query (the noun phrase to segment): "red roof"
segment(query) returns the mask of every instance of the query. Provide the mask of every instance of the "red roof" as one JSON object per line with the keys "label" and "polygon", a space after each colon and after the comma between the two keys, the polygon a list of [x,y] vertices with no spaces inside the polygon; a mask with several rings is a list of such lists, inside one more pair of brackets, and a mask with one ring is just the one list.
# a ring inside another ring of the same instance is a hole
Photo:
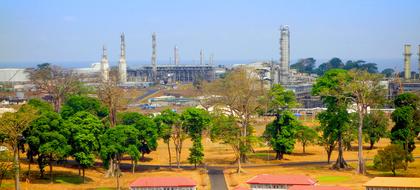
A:
{"label": "red roof", "polygon": [[316,186],[300,185],[294,185],[287,190],[351,190],[351,189],[347,187],[335,186]]}
{"label": "red roof", "polygon": [[307,176],[301,175],[276,175],[262,174],[254,177],[248,180],[246,183],[251,184],[273,184],[292,185],[313,185],[317,182],[315,180]]}
{"label": "red roof", "polygon": [[146,177],[144,178],[140,178],[130,184],[130,187],[192,187],[196,186],[196,184],[193,180],[189,178],[179,177]]}

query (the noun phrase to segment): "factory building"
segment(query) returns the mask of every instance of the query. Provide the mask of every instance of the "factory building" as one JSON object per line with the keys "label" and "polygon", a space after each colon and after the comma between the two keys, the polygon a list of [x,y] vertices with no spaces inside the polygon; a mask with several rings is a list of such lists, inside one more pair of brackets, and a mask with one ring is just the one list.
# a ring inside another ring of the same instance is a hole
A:
{"label": "factory building", "polygon": [[29,73],[25,72],[27,71],[27,69],[17,68],[3,68],[1,69],[0,70],[0,83],[24,83],[30,81],[29,77]]}

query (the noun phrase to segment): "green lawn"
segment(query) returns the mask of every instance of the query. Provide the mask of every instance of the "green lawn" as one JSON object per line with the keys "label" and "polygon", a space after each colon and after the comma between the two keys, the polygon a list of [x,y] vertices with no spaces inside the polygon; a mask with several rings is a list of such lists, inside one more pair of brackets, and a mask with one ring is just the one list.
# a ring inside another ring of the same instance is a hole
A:
{"label": "green lawn", "polygon": [[318,178],[318,182],[344,182],[350,180],[350,177],[346,176],[321,176],[319,177]]}

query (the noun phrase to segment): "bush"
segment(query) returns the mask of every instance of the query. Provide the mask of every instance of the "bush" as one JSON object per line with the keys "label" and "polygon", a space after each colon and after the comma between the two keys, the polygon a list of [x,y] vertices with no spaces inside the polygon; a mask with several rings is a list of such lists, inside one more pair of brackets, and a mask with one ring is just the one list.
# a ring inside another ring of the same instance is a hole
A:
{"label": "bush", "polygon": [[395,144],[391,144],[383,149],[378,151],[377,155],[375,155],[374,160],[374,166],[376,169],[388,171],[391,170],[394,176],[396,176],[396,169],[401,169],[406,167],[405,162],[403,161],[408,160],[408,156],[406,151],[403,149],[401,145]]}

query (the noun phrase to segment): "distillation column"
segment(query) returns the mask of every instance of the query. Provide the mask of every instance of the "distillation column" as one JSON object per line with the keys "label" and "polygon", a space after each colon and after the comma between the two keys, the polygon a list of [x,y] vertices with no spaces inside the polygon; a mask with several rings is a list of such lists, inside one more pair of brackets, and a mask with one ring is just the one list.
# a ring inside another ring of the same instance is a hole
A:
{"label": "distillation column", "polygon": [[290,40],[289,30],[288,26],[281,26],[280,29],[280,35],[281,33],[280,40],[280,56],[279,83],[282,84],[286,84],[288,83],[289,75],[290,52],[290,47],[289,38]]}
{"label": "distillation column", "polygon": [[105,46],[103,46],[103,52],[100,66],[101,72],[101,78],[103,82],[104,82],[108,81],[109,77],[109,64],[107,56],[107,51]]}
{"label": "distillation column", "polygon": [[157,82],[157,62],[156,58],[157,60],[156,49],[156,33],[153,33],[152,36],[152,56],[151,61],[153,76],[153,81],[156,82]]}
{"label": "distillation column", "polygon": [[419,81],[420,79],[420,45],[418,45],[418,67]]}
{"label": "distillation column", "polygon": [[125,37],[123,32],[121,35],[121,53],[119,63],[119,80],[121,84],[123,84],[127,82],[127,66],[126,61],[125,44]]}
{"label": "distillation column", "polygon": [[405,79],[407,80],[411,78],[411,52],[410,54],[411,45],[407,44],[405,44],[404,47],[404,78]]}
{"label": "distillation column", "polygon": [[176,66],[179,66],[179,57],[178,48],[176,45],[174,48],[174,62]]}

